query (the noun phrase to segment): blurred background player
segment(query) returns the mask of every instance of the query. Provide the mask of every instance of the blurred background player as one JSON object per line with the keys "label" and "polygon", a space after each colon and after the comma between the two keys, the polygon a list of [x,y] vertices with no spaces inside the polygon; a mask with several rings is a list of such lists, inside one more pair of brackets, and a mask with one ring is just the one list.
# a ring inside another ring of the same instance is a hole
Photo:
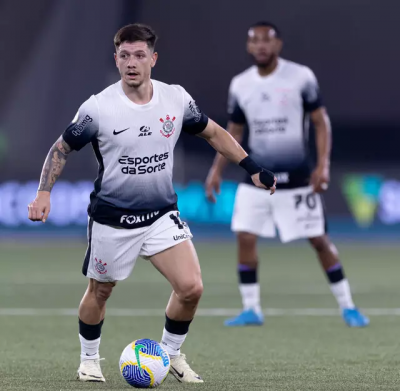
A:
{"label": "blurred background player", "polygon": [[[313,72],[307,67],[281,58],[282,41],[279,29],[273,23],[261,22],[252,26],[248,32],[247,50],[256,64],[234,77],[230,84],[228,110],[230,117],[227,129],[238,142],[242,142],[244,127],[248,125],[250,154],[257,163],[272,169],[278,180],[276,196],[271,197],[248,182],[241,183],[237,190],[231,228],[237,233],[239,286],[244,309],[239,315],[224,322],[228,326],[261,325],[264,321],[260,303],[260,289],[257,276],[258,258],[256,245],[258,237],[274,237],[277,227],[282,242],[286,243],[298,239],[307,238],[314,249],[327,277],[330,288],[339,305],[344,322],[350,327],[363,327],[369,325],[369,319],[356,308],[353,302],[349,284],[339,259],[337,250],[327,235],[323,201],[320,193],[328,188],[330,177],[331,130],[329,118],[321,100],[318,84]],[[215,202],[214,191],[219,192],[222,172],[228,161],[217,153],[206,182],[206,191],[208,199]],[[317,164],[312,172],[308,147],[308,138],[309,118],[315,127],[317,152]]]}

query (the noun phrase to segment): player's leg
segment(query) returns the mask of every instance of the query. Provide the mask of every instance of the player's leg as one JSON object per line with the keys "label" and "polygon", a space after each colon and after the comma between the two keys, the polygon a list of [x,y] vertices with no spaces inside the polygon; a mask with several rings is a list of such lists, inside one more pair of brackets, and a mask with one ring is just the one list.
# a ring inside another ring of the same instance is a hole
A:
{"label": "player's leg", "polygon": [[95,381],[104,382],[105,380],[101,372],[99,362],[100,358],[99,354],[99,350],[101,338],[101,331],[105,317],[106,301],[110,296],[115,283],[105,283],[99,282],[90,278],[87,289],[80,303],[79,310],[79,337],[81,345],[81,364],[78,370],[78,378],[82,381]]}
{"label": "player's leg", "polygon": [[129,276],[133,268],[144,238],[142,228],[131,230],[115,228],[89,221],[88,236],[89,243],[82,271],[89,279],[88,287],[81,301],[79,308],[79,337],[81,345],[81,362],[78,372],[78,379],[82,381],[105,381],[101,372],[99,351],[102,328],[105,316],[106,304],[118,280],[123,280]]}
{"label": "player's leg", "polygon": [[316,253],[322,267],[326,274],[329,284],[331,290],[342,312],[343,319],[348,326],[355,327],[366,327],[369,323],[369,319],[360,312],[355,306],[352,298],[350,286],[340,262],[337,249],[330,240],[327,234],[322,235],[322,236],[311,238],[309,240]]}
{"label": "player's leg", "polygon": [[265,191],[258,189],[250,185],[240,184],[236,194],[234,212],[232,220],[232,231],[237,233],[238,262],[237,266],[239,287],[243,306],[243,310],[238,316],[225,320],[225,325],[230,326],[262,325],[264,321],[260,303],[260,287],[258,279],[258,265],[257,242],[258,236],[269,237],[275,237],[275,228],[271,218],[270,205],[268,195]]}
{"label": "player's leg", "polygon": [[179,212],[175,211],[165,215],[152,225],[150,230],[146,234],[146,239],[139,254],[143,257],[149,259],[158,270],[170,283],[173,290],[166,310],[164,327],[161,341],[171,357],[171,367],[170,371],[180,382],[201,383],[204,381],[187,365],[185,354],[181,354],[180,349],[187,335],[203,290],[200,267],[196,252],[191,241],[192,235],[189,228],[179,217]]}
{"label": "player's leg", "polygon": [[171,361],[171,372],[179,381],[186,382],[203,382],[201,378],[187,364],[185,355],[181,354],[181,347],[186,338],[191,323],[194,317],[203,289],[200,267],[195,249],[191,241],[187,240],[150,257],[151,262],[170,283],[173,290],[166,309],[165,320],[165,324],[162,336],[161,342],[170,355]]}
{"label": "player's leg", "polygon": [[[349,285],[339,261],[337,250],[326,235],[327,227],[322,199],[320,195],[313,192],[312,187],[304,187],[290,190],[283,190],[279,193],[279,197],[273,197],[274,207],[274,219],[277,224],[282,242],[287,242],[298,239],[304,238],[309,240],[316,251],[319,259],[323,268],[326,272],[330,285],[332,291],[342,309],[345,320],[348,325],[355,326],[364,326],[368,323],[368,319],[363,316],[354,306],[351,295]],[[347,320],[349,312],[351,320]]]}
{"label": "player's leg", "polygon": [[257,272],[258,268],[257,241],[257,235],[247,232],[238,232],[237,235],[238,257],[238,275],[239,289],[242,299],[243,311],[238,315],[225,321],[225,326],[263,325],[264,320],[260,303],[260,288]]}

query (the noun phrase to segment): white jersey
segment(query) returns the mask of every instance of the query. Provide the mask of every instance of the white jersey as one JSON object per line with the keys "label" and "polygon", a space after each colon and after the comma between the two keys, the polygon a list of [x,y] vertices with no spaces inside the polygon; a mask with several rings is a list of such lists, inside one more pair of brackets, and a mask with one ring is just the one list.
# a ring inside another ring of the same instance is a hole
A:
{"label": "white jersey", "polygon": [[308,149],[308,113],[322,107],[318,84],[313,73],[308,67],[279,58],[276,70],[271,74],[265,77],[259,75],[257,67],[253,66],[233,78],[230,86],[228,108],[231,121],[242,124],[247,122],[249,130],[249,141],[250,155],[258,164],[275,172],[278,179],[279,188],[288,188],[304,186],[308,184],[310,172],[310,165]]}
{"label": "white jersey", "polygon": [[192,134],[200,133],[207,126],[208,118],[201,112],[192,98],[181,86],[165,84],[152,79],[153,93],[151,101],[143,105],[137,105],[128,98],[123,91],[121,81],[110,86],[100,93],[92,96],[82,104],[76,116],[63,135],[64,140],[75,150],[79,150],[88,143],[92,144],[99,166],[99,170],[88,210],[90,216],[98,223],[121,226],[127,228],[136,228],[150,225],[168,211],[177,210],[177,197],[172,184],[173,166],[173,151],[182,130]]}

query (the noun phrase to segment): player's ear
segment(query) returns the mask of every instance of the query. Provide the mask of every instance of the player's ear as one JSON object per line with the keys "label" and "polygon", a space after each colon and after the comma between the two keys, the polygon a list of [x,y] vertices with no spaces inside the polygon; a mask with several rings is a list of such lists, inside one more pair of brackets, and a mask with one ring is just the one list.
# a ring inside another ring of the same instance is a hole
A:
{"label": "player's ear", "polygon": [[277,50],[278,56],[282,50],[283,46],[283,41],[280,39],[278,39],[277,42]]}
{"label": "player's ear", "polygon": [[156,64],[158,57],[158,53],[156,52],[155,51],[152,55],[151,67],[154,67]]}
{"label": "player's ear", "polygon": [[247,42],[246,47],[248,53],[251,54],[252,54],[253,48],[253,46],[250,40],[248,38]]}
{"label": "player's ear", "polygon": [[116,65],[117,69],[118,68],[117,61],[117,55],[118,54],[114,53],[114,57]]}

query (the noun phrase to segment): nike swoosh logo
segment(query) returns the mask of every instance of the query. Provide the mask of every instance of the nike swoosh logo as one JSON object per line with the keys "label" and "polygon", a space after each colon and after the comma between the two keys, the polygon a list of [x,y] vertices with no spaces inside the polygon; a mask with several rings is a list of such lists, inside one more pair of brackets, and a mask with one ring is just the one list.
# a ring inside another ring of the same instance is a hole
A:
{"label": "nike swoosh logo", "polygon": [[185,377],[184,376],[184,372],[180,373],[175,369],[175,368],[171,367],[177,375],[181,378]]}
{"label": "nike swoosh logo", "polygon": [[129,127],[120,131],[116,132],[116,130],[113,131],[113,134],[116,135],[117,135],[129,129]]}

